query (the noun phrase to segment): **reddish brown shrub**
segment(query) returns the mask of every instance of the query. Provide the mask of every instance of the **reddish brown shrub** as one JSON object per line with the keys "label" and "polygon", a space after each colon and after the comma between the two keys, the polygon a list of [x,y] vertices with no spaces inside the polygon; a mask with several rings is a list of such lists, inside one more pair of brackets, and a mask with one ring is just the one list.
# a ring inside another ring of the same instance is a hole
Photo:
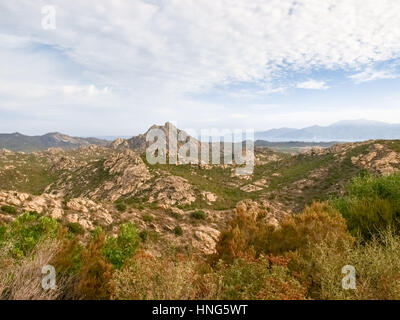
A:
{"label": "reddish brown shrub", "polygon": [[106,258],[101,254],[105,243],[105,237],[103,231],[94,238],[82,252],[82,264],[79,271],[79,280],[74,291],[83,299],[94,300],[103,300],[110,299],[113,292],[113,288],[110,281],[112,278],[112,268],[111,264],[107,262]]}
{"label": "reddish brown shrub", "polygon": [[216,254],[213,258],[214,263],[220,259],[231,264],[235,258],[253,259],[263,252],[265,245],[265,241],[269,233],[273,232],[273,227],[262,223],[259,219],[264,216],[258,212],[258,208],[248,208],[244,203],[239,203],[236,209],[236,214],[231,222],[229,227],[226,231],[222,232],[219,240],[216,246]]}
{"label": "reddish brown shrub", "polygon": [[329,243],[332,247],[339,250],[348,244],[354,242],[353,237],[348,233],[346,222],[340,213],[331,207],[326,203],[322,203],[314,202],[313,204],[305,208],[301,214],[293,215],[282,222],[280,228],[269,234],[267,244],[265,248],[265,252],[279,255],[291,251],[299,250],[303,251],[319,243],[324,242]]}

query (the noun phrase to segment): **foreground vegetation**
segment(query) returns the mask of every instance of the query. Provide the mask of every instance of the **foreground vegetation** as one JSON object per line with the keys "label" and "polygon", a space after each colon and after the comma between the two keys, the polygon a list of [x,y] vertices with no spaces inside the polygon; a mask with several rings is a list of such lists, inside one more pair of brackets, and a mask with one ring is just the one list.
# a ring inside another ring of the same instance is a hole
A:
{"label": "foreground vegetation", "polygon": [[[331,199],[327,202],[315,202],[308,206],[299,214],[289,217],[281,223],[279,229],[263,223],[267,212],[250,212],[239,207],[228,228],[222,233],[214,255],[206,257],[170,249],[160,257],[153,255],[146,245],[147,238],[130,223],[122,224],[117,237],[108,236],[99,228],[95,229],[90,236],[82,239],[79,230],[71,225],[68,229],[54,219],[30,212],[21,215],[12,222],[0,226],[0,298],[5,299],[400,299],[400,174],[384,177],[375,177],[364,174],[351,181],[342,197]],[[57,289],[47,291],[42,289],[42,267],[48,264],[53,265],[57,272]],[[343,290],[342,285],[342,268],[348,264],[356,269],[356,290]],[[193,219],[203,219],[200,211],[193,215]]]}

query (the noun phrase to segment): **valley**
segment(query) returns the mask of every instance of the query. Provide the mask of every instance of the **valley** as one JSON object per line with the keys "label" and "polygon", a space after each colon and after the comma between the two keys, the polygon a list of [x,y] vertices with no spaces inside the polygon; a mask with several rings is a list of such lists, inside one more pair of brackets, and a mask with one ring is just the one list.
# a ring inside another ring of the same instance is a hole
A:
{"label": "valley", "polygon": [[[85,235],[99,226],[116,235],[122,222],[132,221],[142,231],[151,233],[163,241],[182,247],[189,246],[209,254],[213,252],[220,233],[227,225],[238,203],[245,201],[250,201],[268,210],[270,223],[277,225],[287,215],[298,213],[314,201],[325,201],[334,196],[342,194],[347,183],[362,172],[367,171],[375,175],[395,173],[400,167],[399,141],[381,140],[339,144],[328,147],[311,147],[300,153],[293,154],[274,151],[266,147],[255,147],[255,170],[252,175],[238,176],[233,173],[235,165],[187,164],[160,164],[150,165],[146,160],[144,152],[146,146],[144,138],[127,140],[120,139],[105,146],[89,145],[70,150],[55,148],[32,153],[14,152],[3,149],[0,153],[0,205],[14,206],[19,215],[26,211],[33,211],[59,219],[64,225],[79,224]],[[184,236],[177,238],[173,230],[178,226],[182,228]],[[0,220],[11,221],[16,217],[0,213]],[[195,212],[201,212],[202,219],[192,218]]]}

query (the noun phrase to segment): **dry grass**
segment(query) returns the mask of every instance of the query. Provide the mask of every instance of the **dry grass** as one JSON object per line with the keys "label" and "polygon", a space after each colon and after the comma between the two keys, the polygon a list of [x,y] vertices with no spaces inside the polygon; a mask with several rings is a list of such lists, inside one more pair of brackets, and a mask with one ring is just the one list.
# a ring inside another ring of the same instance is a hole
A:
{"label": "dry grass", "polygon": [[217,294],[217,287],[211,273],[201,272],[205,265],[193,259],[189,259],[183,256],[156,258],[143,251],[139,251],[135,256],[131,263],[121,270],[114,273],[113,283],[116,291],[114,299],[122,299],[137,300],[144,299],[148,300],[153,299],[169,300],[176,299],[180,300],[197,299],[213,299]]}
{"label": "dry grass", "polygon": [[[358,243],[353,247],[349,247],[340,254],[332,254],[325,243],[315,248],[313,255],[313,261],[320,266],[320,280],[321,284],[320,293],[317,299],[349,299],[354,300],[365,299],[377,300],[400,299],[400,237],[394,234],[392,230],[386,230],[366,243]],[[340,270],[346,265],[354,266],[356,273],[356,290],[344,290],[341,285],[343,275]]]}
{"label": "dry grass", "polygon": [[30,254],[19,261],[14,261],[3,254],[7,252],[7,246],[2,249],[1,261],[2,267],[0,271],[0,294],[1,299],[21,300],[53,300],[59,298],[63,293],[64,288],[71,279],[64,277],[60,278],[56,278],[56,289],[43,290],[42,285],[42,280],[45,275],[41,274],[42,267],[49,264],[59,249],[59,243],[53,240],[40,243]]}

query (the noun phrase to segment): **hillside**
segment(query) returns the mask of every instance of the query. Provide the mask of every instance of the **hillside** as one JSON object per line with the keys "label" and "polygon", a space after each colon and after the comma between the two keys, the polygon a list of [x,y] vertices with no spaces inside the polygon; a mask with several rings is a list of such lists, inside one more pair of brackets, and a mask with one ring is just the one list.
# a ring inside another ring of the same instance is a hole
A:
{"label": "hillside", "polygon": [[[144,152],[146,140],[141,135],[128,140],[118,140],[106,146],[89,145],[71,149],[51,148],[30,153],[14,152],[4,149],[0,151],[0,245],[2,264],[8,267],[0,271],[0,296],[4,298],[38,298],[87,299],[91,298],[142,299],[146,297],[161,299],[177,298],[260,299],[293,299],[342,297],[341,292],[329,287],[331,277],[336,276],[327,267],[340,268],[354,257],[342,248],[341,243],[356,251],[360,260],[352,262],[359,268],[380,269],[385,274],[393,272],[379,264],[381,260],[390,265],[398,255],[398,249],[384,248],[377,241],[372,255],[362,246],[353,247],[353,235],[370,237],[371,229],[388,225],[398,210],[398,187],[400,164],[400,140],[377,140],[321,146],[291,145],[299,149],[297,153],[278,152],[263,146],[255,147],[255,170],[249,175],[235,175],[236,164],[148,164]],[[9,275],[27,273],[23,266],[37,270],[31,264],[39,263],[33,257],[41,257],[61,271],[58,276],[68,276],[54,292],[48,293],[12,282],[6,291],[2,286],[15,278]],[[369,280],[374,274],[360,279],[367,282],[366,288],[378,296],[389,294],[396,298],[396,290],[372,289]],[[313,250],[313,266],[324,272],[324,278],[309,279],[316,274],[309,266],[309,250]],[[92,261],[105,270],[100,278],[91,278]],[[101,292],[102,286],[111,282],[115,291]],[[232,281],[238,287],[251,291],[232,290]],[[374,260],[370,268],[364,262],[372,256]],[[319,260],[321,249],[329,259]],[[361,297],[371,297],[365,290],[358,293]],[[389,243],[400,243],[387,234]],[[385,257],[378,256],[377,250],[384,250]],[[271,293],[259,288],[270,288],[270,282],[273,286]],[[322,288],[318,283],[325,280],[329,282]],[[96,285],[87,286],[86,277]],[[298,264],[289,264],[292,259]],[[249,280],[247,274],[255,276]],[[78,287],[75,281],[82,281]]]}
{"label": "hillside", "polygon": [[[255,152],[255,166],[253,174],[245,176],[234,175],[235,164],[206,165],[150,165],[142,152],[145,140],[142,135],[128,140],[117,141],[109,146],[90,145],[70,150],[51,148],[45,151],[24,154],[3,150],[0,154],[0,183],[3,195],[0,199],[0,205],[11,205],[17,207],[18,211],[32,210],[55,217],[67,223],[79,223],[86,231],[90,231],[99,223],[108,230],[118,230],[119,223],[127,219],[134,222],[142,230],[152,231],[179,246],[192,245],[206,252],[212,252],[220,232],[229,220],[237,203],[249,199],[268,209],[271,215],[270,219],[276,223],[289,214],[298,212],[314,200],[324,200],[343,193],[345,185],[354,177],[364,171],[379,175],[388,175],[400,169],[400,144],[398,140],[374,140],[356,143],[337,144],[326,148],[318,147],[307,148],[298,154],[280,153],[265,147],[256,147]],[[179,245],[171,232],[178,224],[185,232],[185,240],[179,239]],[[195,221],[197,226],[193,228],[191,214],[200,210],[208,219]],[[200,232],[207,242],[197,240]]]}

